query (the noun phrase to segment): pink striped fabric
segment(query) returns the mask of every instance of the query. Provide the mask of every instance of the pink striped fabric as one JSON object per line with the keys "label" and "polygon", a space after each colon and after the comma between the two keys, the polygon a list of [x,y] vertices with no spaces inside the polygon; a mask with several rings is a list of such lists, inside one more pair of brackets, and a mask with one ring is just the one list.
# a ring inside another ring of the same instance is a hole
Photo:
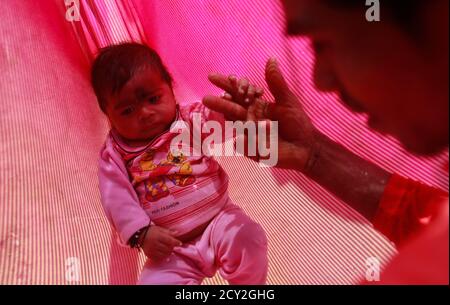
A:
{"label": "pink striped fabric", "polygon": [[78,40],[86,55],[92,60],[100,48],[107,46],[113,43],[118,43],[126,41],[146,42],[145,36],[139,20],[132,0],[110,1],[84,0],[79,0],[79,4],[80,22],[75,22],[71,23],[75,31]]}
{"label": "pink striped fabric", "polygon": [[[145,41],[158,50],[175,78],[177,99],[184,102],[192,102],[209,93],[219,93],[207,80],[206,75],[212,71],[248,76],[253,82],[263,86],[263,66],[268,57],[277,55],[294,91],[304,98],[305,108],[322,131],[359,154],[390,170],[448,190],[448,177],[442,167],[448,160],[448,152],[434,159],[421,159],[404,152],[394,140],[381,138],[366,129],[363,117],[356,117],[341,106],[333,95],[316,93],[311,82],[312,55],[307,39],[286,39],[283,34],[283,14],[278,1],[268,0],[190,1],[158,1],[136,0],[110,1],[81,0],[81,21],[72,23],[65,21],[65,9],[63,0],[33,1],[0,0],[0,284],[119,284],[134,283],[145,258],[117,245],[100,204],[97,177],[97,157],[108,130],[105,118],[100,112],[89,84],[89,66],[83,53],[91,60],[99,47],[126,40]],[[239,157],[223,157],[218,160],[230,176],[230,197],[264,227],[269,237],[269,284],[349,284],[358,282],[365,274],[367,257],[376,257],[384,264],[395,251],[391,244],[381,236],[359,215],[318,186],[297,173],[266,168]],[[225,283],[217,276],[204,282],[208,284]]]}

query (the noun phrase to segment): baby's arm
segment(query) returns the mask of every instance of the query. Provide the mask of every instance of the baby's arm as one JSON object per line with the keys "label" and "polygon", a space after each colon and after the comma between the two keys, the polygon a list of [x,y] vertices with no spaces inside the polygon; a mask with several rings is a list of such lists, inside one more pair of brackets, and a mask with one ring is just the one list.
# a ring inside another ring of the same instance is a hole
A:
{"label": "baby's arm", "polygon": [[131,237],[139,230],[149,225],[150,221],[149,217],[140,204],[136,193],[129,180],[125,166],[119,155],[110,147],[106,145],[101,152],[99,162],[99,170],[98,174],[99,180],[99,185],[101,196],[101,200],[104,210],[109,221],[119,236],[122,245],[127,245]]}
{"label": "baby's arm", "polygon": [[142,248],[146,256],[154,261],[158,261],[170,255],[175,246],[180,246],[181,242],[174,237],[175,233],[164,228],[154,225],[150,225],[150,218],[141,206],[136,193],[129,180],[126,169],[119,155],[111,148],[106,147],[102,150],[99,162],[99,180],[102,204],[109,221],[119,235],[121,244],[129,247],[130,238],[140,231],[142,236],[139,236],[137,245]]}

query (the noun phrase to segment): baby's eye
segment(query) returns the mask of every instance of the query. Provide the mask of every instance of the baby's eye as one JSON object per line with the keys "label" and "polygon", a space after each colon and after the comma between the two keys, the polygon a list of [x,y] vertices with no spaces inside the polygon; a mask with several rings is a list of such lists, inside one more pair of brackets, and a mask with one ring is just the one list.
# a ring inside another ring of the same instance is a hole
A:
{"label": "baby's eye", "polygon": [[153,96],[149,98],[149,102],[152,104],[153,104],[159,101],[160,97],[161,96]]}
{"label": "baby's eye", "polygon": [[127,116],[125,115],[130,115],[134,110],[134,108],[132,107],[128,107],[124,109],[121,114]]}

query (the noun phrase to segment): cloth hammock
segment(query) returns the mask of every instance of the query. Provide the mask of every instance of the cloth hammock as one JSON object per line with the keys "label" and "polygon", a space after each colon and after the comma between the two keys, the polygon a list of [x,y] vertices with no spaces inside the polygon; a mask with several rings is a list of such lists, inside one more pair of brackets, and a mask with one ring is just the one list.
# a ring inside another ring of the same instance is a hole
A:
{"label": "cloth hammock", "polygon": [[[134,284],[144,261],[143,254],[118,246],[101,207],[97,178],[97,157],[108,130],[107,121],[99,109],[89,82],[89,64],[100,47],[124,41],[144,41],[157,50],[174,76],[176,96],[181,103],[191,103],[206,94],[220,93],[207,81],[207,73],[214,71],[248,77],[257,84],[264,86],[263,69],[266,60],[271,56],[277,56],[294,91],[303,99],[305,108],[317,127],[326,134],[358,154],[390,170],[444,189],[448,188],[448,178],[443,168],[449,153],[425,160],[408,154],[392,139],[385,140],[364,127],[364,117],[352,114],[339,104],[334,95],[316,92],[310,79],[314,59],[308,40],[287,38],[283,34],[284,18],[279,1],[221,0],[126,0],[120,1],[80,0],[80,21],[66,21],[66,8],[64,0],[29,1],[1,0],[0,7],[0,284]],[[230,176],[230,197],[266,229],[269,240],[269,284],[352,284],[364,279],[368,260],[375,257],[384,266],[395,251],[391,243],[373,229],[365,219],[323,189],[296,172],[261,167],[243,157],[217,158]],[[218,276],[206,280],[205,284],[222,284],[223,280]]]}

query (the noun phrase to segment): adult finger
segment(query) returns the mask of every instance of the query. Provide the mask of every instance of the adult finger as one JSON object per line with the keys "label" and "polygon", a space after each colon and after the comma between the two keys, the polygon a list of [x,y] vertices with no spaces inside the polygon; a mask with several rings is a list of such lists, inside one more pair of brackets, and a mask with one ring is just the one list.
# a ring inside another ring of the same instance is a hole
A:
{"label": "adult finger", "polygon": [[292,93],[289,88],[280,69],[277,60],[274,58],[270,58],[267,63],[265,70],[265,78],[271,92],[275,98],[278,104],[288,103],[292,102]]}
{"label": "adult finger", "polygon": [[233,80],[233,76],[228,77],[224,75],[217,73],[211,73],[207,76],[211,83],[212,83],[216,86],[229,93],[233,94],[237,89],[236,85],[235,85]]}
{"label": "adult finger", "polygon": [[231,101],[233,101],[233,99],[232,95],[227,92],[223,92],[225,93],[222,93],[221,98]]}
{"label": "adult finger", "polygon": [[255,92],[255,97],[259,97],[263,96],[264,92],[264,89],[260,87],[256,87]]}
{"label": "adult finger", "polygon": [[218,112],[223,114],[227,119],[234,120],[245,120],[247,116],[247,110],[243,106],[221,98],[216,96],[205,96],[202,100],[203,104],[210,109]]}
{"label": "adult finger", "polygon": [[254,103],[251,104],[248,109],[247,120],[252,121],[258,121],[263,120],[270,119],[269,107],[274,103],[272,103],[268,102],[260,98],[256,98]]}

